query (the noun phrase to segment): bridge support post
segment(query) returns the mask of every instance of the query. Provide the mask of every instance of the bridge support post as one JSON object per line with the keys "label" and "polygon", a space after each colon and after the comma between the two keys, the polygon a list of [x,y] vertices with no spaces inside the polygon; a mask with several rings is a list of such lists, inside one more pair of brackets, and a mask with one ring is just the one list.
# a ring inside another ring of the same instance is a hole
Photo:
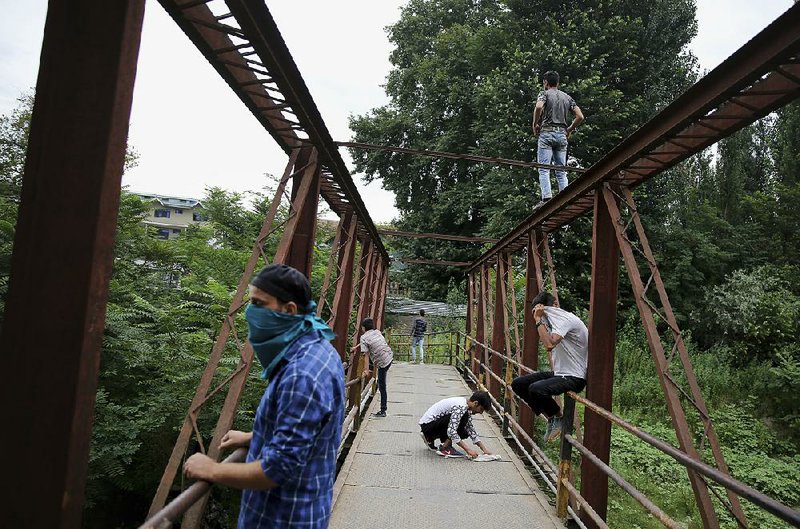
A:
{"label": "bridge support post", "polygon": [[[588,363],[590,375],[587,380],[586,394],[588,399],[607,409],[611,409],[613,384],[616,330],[616,310],[618,294],[619,248],[614,229],[614,223],[601,193],[596,193],[595,198],[592,246],[592,265],[589,318],[589,346]],[[581,494],[602,519],[606,520],[608,500],[608,476],[599,468],[584,457],[581,467]],[[604,463],[609,463],[611,426],[609,422],[588,410],[584,418],[584,444]],[[585,515],[583,520],[587,527],[595,527],[595,523]],[[570,402],[574,408],[574,400],[565,396],[565,405]]]}
{"label": "bridge support post", "polygon": [[485,376],[486,364],[488,356],[488,352],[486,348],[487,340],[487,327],[486,320],[488,289],[488,270],[484,264],[480,266],[479,273],[478,299],[476,340],[479,344],[479,351],[472,354],[482,360],[473,363],[473,370],[480,384],[485,383]]}
{"label": "bridge support post", "polygon": [[[51,1],[47,12],[11,267],[10,280],[0,349],[6,375],[0,394],[6,434],[1,437],[7,475],[14,478],[3,481],[0,527],[79,528],[81,519],[99,363],[127,137],[144,10],[144,0],[133,0],[105,3],[81,0],[72,2]],[[42,315],[43,303],[55,318]]]}
{"label": "bridge support post", "polygon": [[559,463],[559,470],[556,495],[556,506],[557,514],[561,520],[566,520],[570,501],[570,495],[566,485],[568,483],[572,483],[571,461],[572,449],[572,445],[567,441],[566,436],[572,433],[575,405],[574,399],[564,394],[564,404]]}
{"label": "bridge support post", "polygon": [[[526,282],[524,312],[522,364],[535,371],[539,368],[538,359],[539,339],[534,320],[531,302],[543,288],[543,280],[540,253],[538,249],[542,236],[540,232],[532,230],[528,234],[528,240],[526,246]],[[523,404],[520,408],[520,424],[526,432],[533,432],[535,418],[531,409]],[[532,447],[528,446],[527,441],[523,441],[529,451]]]}
{"label": "bridge support post", "polygon": [[[498,256],[495,281],[495,302],[492,327],[492,338],[491,347],[496,353],[509,354],[505,349],[505,340],[506,330],[508,326],[507,317],[505,306],[506,302],[506,291],[505,282],[507,262],[505,253]],[[492,354],[488,368],[501,380],[503,380],[503,365],[504,361],[498,354]],[[499,400],[501,397],[500,393],[502,388],[500,382],[492,377],[488,375],[486,384],[494,398]]]}
{"label": "bridge support post", "polygon": [[353,212],[351,212],[344,217],[342,228],[343,236],[347,237],[337,258],[339,265],[339,275],[334,295],[332,321],[330,325],[336,336],[332,341],[332,345],[339,352],[340,358],[344,361],[348,358],[347,343],[349,334],[348,330],[354,295],[353,272],[356,248],[357,221]]}

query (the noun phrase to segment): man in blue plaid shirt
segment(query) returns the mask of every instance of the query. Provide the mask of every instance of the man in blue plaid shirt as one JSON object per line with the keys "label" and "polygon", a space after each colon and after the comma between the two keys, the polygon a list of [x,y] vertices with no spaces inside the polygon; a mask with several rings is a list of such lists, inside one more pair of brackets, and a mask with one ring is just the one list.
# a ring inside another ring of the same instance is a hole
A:
{"label": "man in blue plaid shirt", "polygon": [[238,529],[296,528],[309,529],[326,529],[331,513],[332,495],[345,401],[344,374],[340,357],[328,341],[334,336],[329,327],[316,316],[309,283],[302,273],[285,265],[269,265],[253,280],[250,289],[250,303],[245,314],[249,328],[248,338],[263,368],[262,378],[268,379],[268,385],[257,410],[252,432],[229,431],[223,438],[219,448],[249,447],[245,463],[220,464],[204,455],[196,453],[185,462],[184,469],[188,477],[243,489]]}

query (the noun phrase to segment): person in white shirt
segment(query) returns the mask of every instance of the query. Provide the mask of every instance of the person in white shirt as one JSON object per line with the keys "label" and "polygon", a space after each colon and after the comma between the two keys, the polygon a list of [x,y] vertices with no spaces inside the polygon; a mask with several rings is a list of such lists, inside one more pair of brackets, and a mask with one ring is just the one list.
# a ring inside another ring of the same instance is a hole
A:
{"label": "person in white shirt", "polygon": [[361,335],[360,342],[361,352],[368,355],[369,363],[369,367],[365,369],[363,375],[369,377],[372,369],[377,368],[377,383],[381,398],[381,404],[380,411],[375,413],[374,416],[379,417],[386,417],[387,405],[387,373],[393,361],[393,353],[386,340],[380,330],[375,329],[375,325],[373,319],[367,318],[363,320],[361,325],[365,332]]}
{"label": "person in white shirt", "polygon": [[[491,407],[491,401],[488,393],[484,391],[477,391],[468,399],[464,397],[455,397],[443,399],[432,405],[419,420],[422,436],[427,447],[432,450],[436,450],[439,455],[450,457],[459,457],[463,456],[452,446],[456,444],[462,448],[471,459],[479,455],[468,446],[463,438],[468,437],[487,455],[492,455],[478,436],[471,419],[471,415],[482,413]],[[435,439],[441,440],[438,450],[434,444]]]}
{"label": "person in white shirt", "polygon": [[555,439],[561,434],[561,407],[552,397],[569,391],[580,392],[585,387],[588,361],[588,328],[577,316],[558,307],[553,306],[555,299],[549,292],[543,291],[532,300],[534,318],[539,337],[549,354],[552,371],[541,371],[518,377],[512,381],[512,390],[529,405],[536,415],[542,414],[549,420],[544,437],[545,442]]}

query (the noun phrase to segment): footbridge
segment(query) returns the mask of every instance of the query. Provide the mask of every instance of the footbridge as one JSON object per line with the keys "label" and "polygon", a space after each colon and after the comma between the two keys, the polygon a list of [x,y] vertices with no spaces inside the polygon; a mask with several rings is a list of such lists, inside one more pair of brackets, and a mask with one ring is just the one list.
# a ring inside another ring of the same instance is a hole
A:
{"label": "footbridge", "polygon": [[[606,527],[609,485],[620,487],[665,527],[683,527],[611,467],[611,426],[663,452],[683,466],[704,528],[749,526],[744,506],[765,510],[789,525],[800,526],[800,512],[731,477],[632,192],[636,186],[800,96],[800,8],[797,4],[592,166],[574,169],[572,184],[498,241],[463,241],[464,235],[379,233],[338,150],[341,145],[463,160],[467,162],[533,167],[538,164],[480,155],[430,151],[421,146],[379,146],[338,142],[333,140],[264,0],[158,0],[182,31],[286,154],[286,167],[223,322],[159,483],[142,527],[195,529],[202,525],[210,484],[183,485],[178,474],[186,454],[197,449],[220,460],[219,439],[231,426],[253,362],[253,351],[236,323],[252,273],[266,263],[286,263],[312,276],[317,213],[322,200],[340,217],[318,293],[318,310],[337,334],[333,342],[346,368],[347,406],[331,527],[419,526],[554,527],[570,523],[585,527]],[[0,349],[9,378],[0,390],[0,403],[11,435],[0,436],[7,458],[0,510],[0,527],[79,528],[80,524],[121,178],[145,1],[49,2]],[[414,260],[464,268],[469,300],[465,328],[451,334],[439,365],[408,365],[400,357],[390,376],[390,415],[372,419],[374,381],[361,376],[365,360],[358,347],[358,322],[369,316],[383,330],[390,259],[380,237],[425,236],[493,245],[473,262]],[[582,215],[593,218],[589,361],[591,375],[584,395],[567,394],[563,403],[569,420],[555,455],[538,445],[533,413],[509,391],[511,377],[537,369],[540,346],[529,311],[518,311],[513,279],[524,273],[526,305],[544,288],[558,294],[557,276],[548,242],[550,235]],[[629,279],[679,445],[674,447],[614,415],[611,409],[620,260]],[[503,460],[483,463],[443,459],[426,450],[417,434],[416,419],[436,399],[485,387],[493,397],[493,409],[478,421],[480,432]],[[702,432],[698,439],[687,427],[687,411],[700,417]],[[224,360],[238,365],[223,381],[213,377]],[[268,254],[263,242],[274,233],[281,233],[277,251]],[[43,299],[52,314],[64,315],[41,325]],[[224,395],[222,407],[208,411],[212,397]],[[41,365],[41,350],[51,351],[46,370]],[[241,461],[243,453],[237,450],[226,461]],[[278,221],[281,207],[289,208],[285,220]],[[69,266],[53,266],[53,255]],[[201,422],[213,414],[215,425]]]}

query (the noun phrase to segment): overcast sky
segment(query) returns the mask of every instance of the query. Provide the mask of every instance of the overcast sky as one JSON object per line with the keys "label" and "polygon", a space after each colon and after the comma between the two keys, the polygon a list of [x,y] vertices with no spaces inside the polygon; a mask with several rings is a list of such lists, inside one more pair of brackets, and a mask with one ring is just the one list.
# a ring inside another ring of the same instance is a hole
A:
{"label": "overcast sky", "polygon": [[[147,2],[131,120],[129,140],[140,154],[139,165],[124,176],[123,183],[133,191],[201,197],[206,186],[217,186],[236,191],[260,190],[266,183],[264,174],[281,175],[287,160],[285,155],[155,0]],[[391,50],[384,28],[396,21],[406,0],[270,0],[266,1],[335,141],[351,138],[346,119],[352,114],[360,114],[388,102],[381,86],[390,68],[388,55]],[[792,0],[697,0],[699,32],[691,47],[705,71],[715,67],[792,5]],[[0,115],[12,110],[20,93],[35,85],[47,3],[43,0],[0,0],[0,12],[6,13],[0,20]],[[389,222],[397,215],[392,194],[381,189],[379,181],[367,186],[354,175],[370,214],[375,222]],[[341,149],[342,158],[352,167],[347,150]]]}

